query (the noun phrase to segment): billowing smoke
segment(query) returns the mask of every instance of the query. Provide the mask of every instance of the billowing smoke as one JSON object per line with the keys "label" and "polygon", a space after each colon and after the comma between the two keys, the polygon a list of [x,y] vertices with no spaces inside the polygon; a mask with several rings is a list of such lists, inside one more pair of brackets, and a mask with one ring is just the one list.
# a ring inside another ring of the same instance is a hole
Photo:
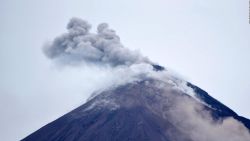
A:
{"label": "billowing smoke", "polygon": [[67,26],[68,32],[61,35],[56,38],[50,43],[49,43],[44,47],[44,51],[47,57],[57,60],[62,63],[67,64],[77,64],[86,63],[104,65],[102,64],[107,64],[111,66],[116,66],[125,65],[129,66],[133,64],[142,63],[148,63],[150,62],[147,58],[142,56],[138,51],[132,51],[125,47],[121,44],[119,36],[115,32],[115,31],[109,28],[108,24],[104,23],[98,25],[97,29],[97,33],[90,33],[91,26],[88,22],[78,18],[72,18],[69,22]]}

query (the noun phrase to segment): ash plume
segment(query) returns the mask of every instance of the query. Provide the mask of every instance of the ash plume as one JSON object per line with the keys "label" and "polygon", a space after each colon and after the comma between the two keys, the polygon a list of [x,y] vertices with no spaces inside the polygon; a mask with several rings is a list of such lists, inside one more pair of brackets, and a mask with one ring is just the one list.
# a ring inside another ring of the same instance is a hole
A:
{"label": "ash plume", "polygon": [[61,35],[57,37],[51,42],[47,44],[44,48],[44,52],[48,58],[59,61],[61,63],[69,65],[72,64],[90,63],[91,64],[105,64],[109,65],[113,67],[124,65],[129,66],[133,64],[144,63],[150,63],[149,59],[143,56],[137,51],[132,51],[124,47],[120,41],[120,37],[116,33],[115,31],[109,28],[108,24],[104,23],[99,24],[97,28],[97,33],[90,33],[91,25],[87,21],[77,18],[72,18],[69,22],[67,26],[68,32]]}
{"label": "ash plume", "polygon": [[[149,96],[155,98],[159,97],[155,103],[150,99],[150,103],[147,107],[155,114],[164,119],[171,121],[171,123],[186,135],[193,141],[221,141],[225,140],[230,141],[250,141],[250,135],[248,129],[243,124],[232,117],[222,118],[215,121],[210,111],[206,111],[205,107],[210,107],[210,105],[203,101],[197,98],[193,88],[187,86],[187,82],[178,77],[170,71],[157,71],[160,70],[164,70],[164,68],[153,63],[146,57],[142,56],[139,52],[130,50],[122,45],[120,38],[106,23],[99,24],[97,28],[97,33],[90,33],[91,26],[88,22],[77,18],[72,18],[68,24],[67,27],[68,32],[57,37],[51,42],[44,47],[44,52],[47,57],[53,60],[58,61],[64,65],[87,64],[93,64],[96,66],[105,65],[112,66],[101,71],[107,71],[104,88],[100,91],[90,97],[88,101],[92,100],[97,96],[111,88],[114,90],[119,86],[127,84],[141,81],[147,79],[157,81],[156,85],[145,83],[140,91],[146,88],[155,88]],[[109,105],[113,109],[119,108],[121,106],[120,101],[116,103],[109,97],[106,99],[102,99],[96,102],[86,110],[91,110],[94,106],[98,104],[102,106]],[[131,104],[131,100],[124,102],[125,107]],[[146,91],[140,95],[145,98],[149,92]],[[158,92],[155,89],[163,93],[152,95]],[[138,101],[137,97],[132,99]],[[132,91],[131,94],[138,94]],[[189,95],[188,97],[184,97],[185,94]],[[212,109],[216,111],[221,109]],[[175,140],[175,135],[172,139]],[[146,102],[142,101],[144,105]]]}

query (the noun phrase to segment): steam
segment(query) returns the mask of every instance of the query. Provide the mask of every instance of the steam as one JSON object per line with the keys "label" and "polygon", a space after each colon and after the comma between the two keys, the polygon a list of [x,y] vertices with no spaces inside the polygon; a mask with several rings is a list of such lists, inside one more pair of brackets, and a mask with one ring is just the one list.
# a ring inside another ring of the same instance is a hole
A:
{"label": "steam", "polygon": [[91,25],[87,21],[77,18],[72,18],[69,22],[67,26],[68,32],[61,35],[56,38],[51,42],[47,44],[44,48],[44,52],[48,58],[58,61],[66,65],[75,64],[88,63],[97,65],[101,65],[105,64],[109,65],[113,67],[124,65],[129,66],[133,64],[144,63],[148,63],[150,62],[147,58],[142,56],[138,51],[132,51],[125,47],[121,44],[119,36],[115,32],[115,31],[109,28],[108,24],[104,23],[98,25],[97,29],[97,33],[90,33]]}

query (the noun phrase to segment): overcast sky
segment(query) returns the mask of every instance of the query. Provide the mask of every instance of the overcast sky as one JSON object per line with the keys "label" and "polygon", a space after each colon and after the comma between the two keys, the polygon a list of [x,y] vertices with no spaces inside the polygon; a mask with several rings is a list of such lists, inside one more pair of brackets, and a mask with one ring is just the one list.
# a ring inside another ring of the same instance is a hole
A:
{"label": "overcast sky", "polygon": [[133,50],[137,50],[154,61],[177,72],[180,76],[193,83],[205,90],[212,96],[228,106],[241,115],[250,118],[249,104],[250,96],[250,45],[249,4],[249,0],[197,0],[128,0],[124,1],[114,0],[44,0],[40,1],[32,0],[0,0],[0,72],[0,139],[6,141],[19,140],[46,124],[84,103],[88,96],[97,88],[102,87],[108,75],[97,68],[56,68],[44,55],[41,50],[44,43],[66,31],[65,27],[71,17],[78,17],[88,20],[93,26],[94,32],[96,25],[102,22],[107,22],[120,35],[122,43],[127,47]]}

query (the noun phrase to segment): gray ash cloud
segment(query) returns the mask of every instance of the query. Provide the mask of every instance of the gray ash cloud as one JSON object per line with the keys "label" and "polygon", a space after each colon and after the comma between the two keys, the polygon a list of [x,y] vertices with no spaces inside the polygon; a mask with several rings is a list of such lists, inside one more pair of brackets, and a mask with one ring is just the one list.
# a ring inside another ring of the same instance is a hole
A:
{"label": "gray ash cloud", "polygon": [[97,28],[97,33],[90,33],[91,25],[87,21],[77,18],[72,18],[69,22],[67,26],[68,32],[61,35],[57,37],[51,42],[47,44],[44,48],[44,52],[48,58],[55,60],[59,60],[60,63],[67,64],[90,63],[91,64],[107,64],[114,67],[116,66],[125,65],[129,66],[134,64],[143,63],[150,63],[149,59],[143,56],[137,51],[132,51],[122,45],[120,38],[115,31],[109,28],[108,24],[104,23],[99,24]]}

